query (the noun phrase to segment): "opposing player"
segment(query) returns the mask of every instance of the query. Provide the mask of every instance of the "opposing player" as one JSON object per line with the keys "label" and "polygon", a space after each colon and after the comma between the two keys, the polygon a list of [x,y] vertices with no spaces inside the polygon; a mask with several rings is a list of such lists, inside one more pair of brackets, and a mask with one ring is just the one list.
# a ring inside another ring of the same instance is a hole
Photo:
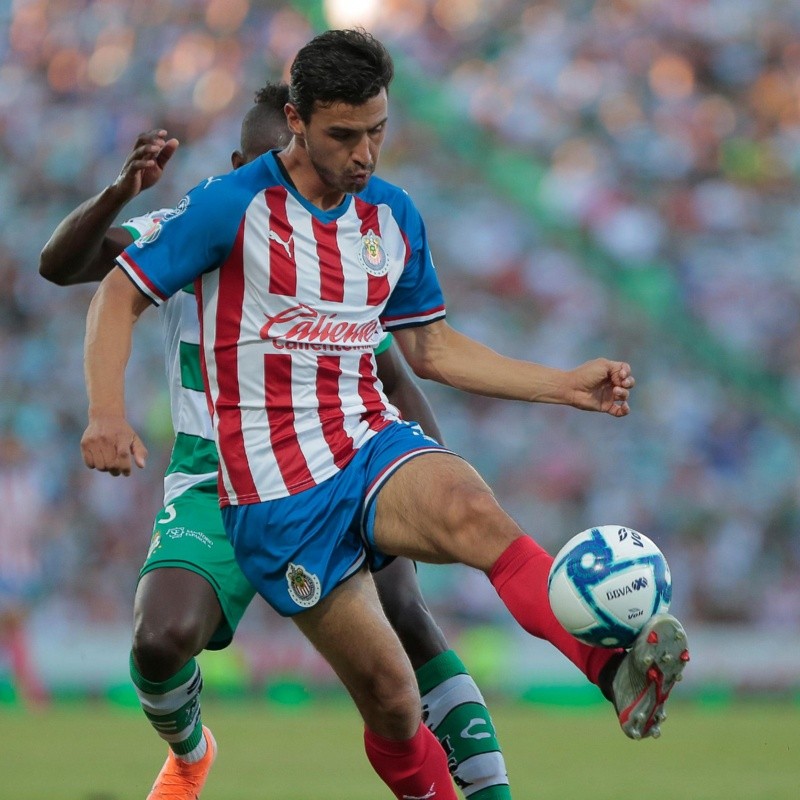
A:
{"label": "opposing player", "polygon": [[657,733],[666,700],[688,657],[683,628],[669,615],[654,618],[627,653],[583,646],[558,625],[547,602],[547,575],[553,559],[501,509],[488,486],[467,463],[397,415],[377,380],[373,349],[383,325],[392,330],[415,374],[478,394],[530,402],[561,404],[625,417],[633,381],[628,364],[599,358],[567,371],[505,357],[449,328],[421,217],[406,192],[373,176],[386,129],[392,62],[382,45],[363,31],[327,31],[302,48],[292,64],[287,118],[293,137],[289,146],[191,191],[176,214],[140,245],[128,247],[93,299],[87,321],[86,376],[91,411],[81,450],[88,467],[126,475],[146,452],[124,415],[124,375],[135,320],[150,303],[159,305],[191,280],[196,280],[206,384],[220,458],[222,516],[241,569],[272,606],[292,619],[335,669],[365,720],[365,747],[372,766],[397,797],[455,798],[445,757],[421,719],[418,689],[398,638],[385,617],[366,563],[401,555],[435,563],[462,562],[485,572],[514,618],[525,630],[554,644],[613,701],[624,731],[634,738]]}
{"label": "opposing player", "polygon": [[[237,566],[222,525],[217,487],[217,456],[202,385],[197,306],[190,286],[161,307],[176,441],[165,480],[164,508],[157,514],[151,547],[142,571],[134,602],[135,621],[130,670],[141,704],[157,732],[168,742],[172,752],[152,791],[151,798],[193,798],[199,793],[214,757],[214,743],[209,730],[204,738],[200,709],[201,674],[194,656],[203,649],[226,647],[254,591]],[[416,672],[429,723],[447,749],[452,774],[466,797],[478,800],[505,800],[511,796],[504,762],[493,725],[481,693],[431,617],[420,594],[412,561],[398,558],[376,575],[380,598]],[[146,240],[174,210],[163,209],[109,228],[129,201],[157,181],[179,144],[162,130],[140,136],[115,183],[74,210],[61,222],[41,253],[40,273],[58,285],[100,280],[114,267],[114,258],[131,242]],[[286,84],[269,84],[256,94],[256,104],[247,112],[242,125],[240,149],[231,156],[235,168],[290,140],[283,110],[289,95]],[[441,435],[424,396],[409,376],[388,335],[376,348],[380,377],[389,396],[408,419],[418,420],[426,431],[441,441]],[[195,531],[192,536],[180,535],[183,530]]]}

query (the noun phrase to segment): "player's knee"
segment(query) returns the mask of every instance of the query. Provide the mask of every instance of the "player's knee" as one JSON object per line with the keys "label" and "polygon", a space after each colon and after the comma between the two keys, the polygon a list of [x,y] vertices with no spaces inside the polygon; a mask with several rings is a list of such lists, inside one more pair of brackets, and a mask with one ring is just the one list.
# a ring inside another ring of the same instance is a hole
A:
{"label": "player's knee", "polygon": [[171,620],[161,620],[153,622],[141,621],[135,625],[132,646],[134,660],[143,677],[155,681],[165,680],[179,671],[204,645],[198,641],[198,634],[195,628],[189,621]]}
{"label": "player's knee", "polygon": [[380,724],[383,728],[383,735],[404,737],[413,735],[419,723],[421,716],[421,704],[415,683],[403,686],[386,686],[384,691],[378,691],[374,693],[373,706],[374,711],[380,718]]}
{"label": "player's knee", "polygon": [[380,735],[404,738],[412,736],[418,726],[421,715],[421,705],[418,689],[412,672],[406,669],[397,668],[393,665],[386,665],[386,668],[375,669],[369,677],[363,681],[356,691],[357,704],[361,710],[368,727]]}

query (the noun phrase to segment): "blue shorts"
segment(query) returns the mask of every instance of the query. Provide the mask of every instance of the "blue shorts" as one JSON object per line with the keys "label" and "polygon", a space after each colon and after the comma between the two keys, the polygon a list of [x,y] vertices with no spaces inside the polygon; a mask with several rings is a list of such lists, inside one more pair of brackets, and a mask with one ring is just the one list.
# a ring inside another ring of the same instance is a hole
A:
{"label": "blue shorts", "polygon": [[222,507],[223,521],[240,569],[264,599],[282,616],[291,616],[313,607],[341,583],[357,572],[366,561],[372,570],[380,569],[393,559],[376,548],[374,541],[375,501],[380,490],[395,471],[410,459],[428,452],[450,452],[424,433],[416,423],[400,421],[391,424],[373,436],[340,472],[318,485],[297,494],[261,503]]}

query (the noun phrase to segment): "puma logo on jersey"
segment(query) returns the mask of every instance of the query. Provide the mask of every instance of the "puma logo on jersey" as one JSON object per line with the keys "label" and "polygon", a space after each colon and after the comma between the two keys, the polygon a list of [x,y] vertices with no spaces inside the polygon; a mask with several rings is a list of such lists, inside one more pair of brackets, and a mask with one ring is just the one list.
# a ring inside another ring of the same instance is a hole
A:
{"label": "puma logo on jersey", "polygon": [[285,242],[274,230],[270,230],[268,236],[269,239],[278,243],[284,248],[289,258],[293,260],[294,258],[294,243],[292,234],[291,233]]}
{"label": "puma logo on jersey", "polygon": [[207,178],[206,182],[203,188],[205,189],[209,187],[213,182],[217,182],[222,180],[218,177],[210,177],[208,178]]}
{"label": "puma logo on jersey", "polygon": [[426,794],[421,796],[403,795],[403,800],[430,800],[436,796],[435,784],[431,784],[431,786]]}

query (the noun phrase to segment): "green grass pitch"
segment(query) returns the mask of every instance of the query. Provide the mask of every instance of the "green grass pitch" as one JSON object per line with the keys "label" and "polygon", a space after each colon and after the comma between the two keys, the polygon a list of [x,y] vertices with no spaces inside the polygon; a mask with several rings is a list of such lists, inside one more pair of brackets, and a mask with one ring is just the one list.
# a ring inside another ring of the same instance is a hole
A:
{"label": "green grass pitch", "polygon": [[[516,800],[617,800],[624,797],[646,797],[650,800],[796,800],[800,795],[800,704],[741,702],[712,707],[686,701],[673,704],[661,740],[629,741],[620,733],[608,707],[562,708],[532,704],[491,704],[503,746]],[[258,700],[205,703],[204,718],[214,731],[221,749],[202,800],[378,800],[392,796],[368,767],[362,748],[360,720],[346,701],[313,702],[295,710]],[[15,800],[143,800],[166,752],[138,711],[99,703],[58,704],[38,713],[0,706],[0,795]]]}

